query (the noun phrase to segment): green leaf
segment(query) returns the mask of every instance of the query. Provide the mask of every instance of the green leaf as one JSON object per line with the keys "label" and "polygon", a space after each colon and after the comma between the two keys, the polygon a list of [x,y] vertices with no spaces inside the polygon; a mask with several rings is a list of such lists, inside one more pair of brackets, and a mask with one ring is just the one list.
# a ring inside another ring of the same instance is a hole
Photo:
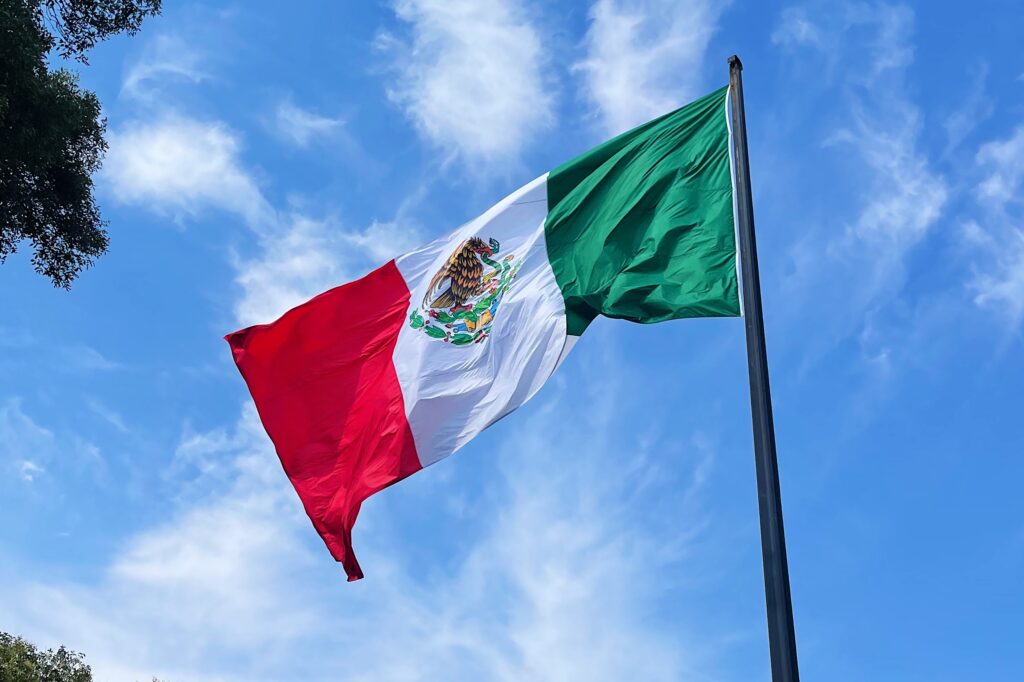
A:
{"label": "green leaf", "polygon": [[471,334],[459,333],[461,334],[456,334],[451,338],[451,343],[455,345],[464,345],[474,342],[475,336]]}
{"label": "green leaf", "polygon": [[434,338],[444,338],[448,335],[442,328],[435,326],[428,326],[425,330],[428,335]]}
{"label": "green leaf", "polygon": [[420,315],[418,310],[414,310],[410,317],[410,326],[415,329],[419,329],[425,325],[424,319]]}

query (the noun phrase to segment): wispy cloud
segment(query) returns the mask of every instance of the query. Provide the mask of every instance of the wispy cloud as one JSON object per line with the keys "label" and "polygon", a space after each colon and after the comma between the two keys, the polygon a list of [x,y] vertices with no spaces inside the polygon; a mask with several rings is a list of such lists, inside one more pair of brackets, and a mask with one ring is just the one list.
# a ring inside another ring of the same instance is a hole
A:
{"label": "wispy cloud", "polygon": [[60,358],[61,367],[69,370],[82,371],[110,371],[124,369],[125,366],[121,363],[110,359],[94,348],[84,345],[75,345],[73,346],[60,346],[56,347],[56,353]]}
{"label": "wispy cloud", "polygon": [[390,221],[375,220],[364,230],[341,234],[342,238],[347,244],[360,250],[369,263],[381,264],[419,245],[421,238],[416,224],[406,214],[404,208],[400,207],[395,219]]}
{"label": "wispy cloud", "polygon": [[960,146],[964,141],[977,127],[981,123],[991,116],[995,107],[994,99],[986,91],[986,86],[989,70],[988,64],[984,63],[974,69],[971,74],[971,80],[968,91],[961,101],[959,107],[948,116],[943,124],[947,135],[947,142],[944,154],[948,155]]}
{"label": "wispy cloud", "polygon": [[128,433],[129,429],[121,414],[116,411],[95,398],[87,398],[86,403],[87,407],[104,421],[122,434]]}
{"label": "wispy cloud", "polygon": [[[679,680],[696,661],[687,641],[660,629],[647,618],[675,581],[631,578],[679,571],[693,537],[704,527],[700,507],[708,460],[706,450],[693,462],[689,481],[665,474],[646,444],[614,427],[623,409],[621,392],[608,389],[617,379],[606,374],[591,387],[585,411],[568,420],[558,393],[517,431],[521,437],[501,449],[500,477],[477,503],[480,520],[443,574],[410,567],[407,542],[386,529],[387,500],[380,500],[363,521],[363,561],[374,573],[359,585],[345,585],[313,533],[284,477],[252,408],[247,408],[233,430],[189,435],[184,441],[227,464],[214,474],[217,483],[162,524],[129,537],[98,583],[92,585],[5,580],[0,588],[12,627],[41,642],[59,641],[87,652],[96,674],[112,679],[141,679],[153,674],[172,679],[207,680],[337,679],[380,680],[490,679],[503,681],[584,679],[610,682],[633,676],[646,680]],[[640,516],[635,494],[659,497],[674,510],[671,524]],[[586,448],[589,456],[568,466],[551,466],[565,448]],[[448,486],[442,483],[430,495],[444,497]]]}
{"label": "wispy cloud", "polygon": [[133,62],[127,71],[122,83],[121,94],[127,97],[140,100],[151,100],[160,90],[170,82],[181,81],[191,84],[199,83],[210,78],[202,66],[202,56],[194,46],[173,35],[158,35],[148,43],[141,57]]}
{"label": "wispy cloud", "polygon": [[46,472],[45,469],[34,461],[30,460],[22,460],[18,467],[22,480],[28,483],[32,483],[36,477]]}
{"label": "wispy cloud", "polygon": [[812,19],[808,8],[800,6],[794,6],[783,9],[779,21],[771,36],[772,44],[788,47],[798,47],[807,46],[819,49],[825,49],[825,37],[823,29]]}
{"label": "wispy cloud", "polygon": [[[873,173],[872,185],[867,192],[872,198],[866,202],[855,222],[849,226],[847,236],[885,257],[879,268],[896,267],[907,250],[919,242],[938,219],[948,197],[946,182],[932,168],[926,157],[919,151],[916,141],[920,131],[920,118],[918,110],[907,102],[898,102],[882,112],[858,106],[852,111],[851,126],[840,129],[828,140],[829,144],[840,145],[859,154]],[[836,243],[835,248],[847,248],[850,243],[848,238]]]}
{"label": "wispy cloud", "polygon": [[270,322],[292,307],[320,292],[346,281],[341,264],[341,244],[337,234],[326,223],[297,215],[288,227],[278,233],[268,235],[261,240],[261,250],[258,256],[250,260],[235,259],[238,284],[242,287],[243,295],[235,308],[235,316],[240,324],[245,325]]}
{"label": "wispy cloud", "polygon": [[848,24],[874,26],[877,32],[873,41],[869,43],[870,69],[866,75],[852,77],[854,85],[850,126],[838,129],[829,142],[849,145],[849,149],[861,156],[874,175],[867,201],[856,221],[849,228],[848,234],[867,246],[875,256],[885,256],[886,263],[879,268],[898,267],[905,252],[918,243],[938,219],[948,197],[946,182],[933,168],[917,142],[921,131],[920,110],[904,94],[906,69],[912,64],[914,51],[910,39],[914,16],[907,6],[880,6],[873,7],[856,6],[849,15]]}
{"label": "wispy cloud", "polygon": [[[883,297],[902,291],[909,255],[939,226],[962,191],[929,157],[922,139],[922,111],[909,95],[907,70],[914,62],[914,12],[907,5],[882,3],[809,3],[784,10],[772,41],[786,50],[814,50],[830,62],[830,71],[839,77],[848,113],[826,142],[862,160],[869,173],[861,191],[864,199],[855,218],[847,222],[843,234],[813,248],[802,242],[795,252],[806,277],[795,276],[793,292],[807,287],[815,269],[820,277],[846,270],[858,285],[844,289],[844,299],[833,304],[849,320],[869,319],[860,332],[860,339],[871,338],[870,347],[901,347],[882,338],[882,329],[891,335],[893,324],[870,322],[883,316]],[[1024,316],[1024,232],[1020,227],[1019,193],[1024,177],[1024,126],[1004,138],[980,146],[973,169],[969,163],[957,163],[956,175],[972,178],[978,210],[960,219],[961,238],[973,263],[966,290],[978,306],[997,311],[1016,328]],[[942,160],[964,147],[964,142],[994,110],[994,99],[985,92],[989,68],[984,62],[973,70],[960,106],[942,121],[946,139]],[[935,302],[917,300],[920,310],[909,316],[915,326],[949,324],[949,308],[962,300],[962,290],[930,294],[943,300],[946,316],[929,313]],[[919,349],[929,336],[916,328],[906,328],[903,341]],[[873,367],[883,366],[884,355],[870,354],[864,359]],[[846,328],[839,335],[857,331]]]}
{"label": "wispy cloud", "polygon": [[9,396],[0,402],[0,473],[15,476],[26,483],[37,483],[43,476],[60,478],[69,473],[75,476],[86,476],[93,479],[102,479],[105,474],[106,465],[98,447],[78,435],[56,432],[25,411],[21,398]]}
{"label": "wispy cloud", "polygon": [[38,367],[48,367],[60,373],[81,373],[108,372],[127,369],[128,365],[109,357],[95,348],[81,343],[75,343],[66,345],[52,339],[41,341],[25,329],[11,330],[0,329],[0,347],[8,351],[0,355],[0,366],[23,366],[26,362]]}
{"label": "wispy cloud", "polygon": [[279,132],[292,143],[300,147],[307,147],[314,139],[333,135],[344,123],[343,119],[326,117],[299,107],[287,99],[279,103],[275,113],[276,126]]}
{"label": "wispy cloud", "polygon": [[[817,3],[784,10],[773,40],[784,49],[826,51],[834,57],[845,111],[825,141],[826,148],[836,149],[861,163],[867,174],[854,184],[863,200],[840,234],[833,231],[813,246],[803,240],[794,253],[799,266],[793,282],[804,292],[819,288],[810,282],[818,278],[834,279],[839,271],[849,272],[850,287],[843,290],[843,300],[833,309],[842,311],[843,326],[863,318],[863,313],[884,293],[888,295],[902,287],[906,260],[911,251],[926,238],[942,216],[950,195],[947,179],[936,170],[920,142],[922,124],[920,108],[906,95],[906,70],[913,62],[913,11],[902,5],[848,3],[840,5]],[[856,329],[845,328],[837,334],[861,333]]]}
{"label": "wispy cloud", "polygon": [[[235,475],[228,488],[207,496],[163,525],[155,526],[130,538],[119,554],[112,558],[103,582],[95,587],[31,584],[20,601],[22,632],[35,633],[44,642],[55,636],[89,653],[92,665],[106,679],[148,679],[156,668],[172,679],[244,679],[246,675],[226,673],[220,658],[225,650],[247,650],[254,660],[263,658],[276,641],[295,639],[297,631],[308,632],[310,626],[301,627],[309,600],[295,601],[303,586],[289,579],[309,555],[294,531],[302,514],[281,474],[253,410],[248,410],[219,454],[229,459]],[[173,641],[178,654],[165,656]]]}
{"label": "wispy cloud", "polygon": [[977,155],[977,161],[985,170],[987,175],[977,188],[979,199],[995,203],[996,208],[1005,208],[1010,201],[1019,197],[1018,191],[1024,179],[1024,124],[1015,130],[1007,139],[990,142],[982,146]]}
{"label": "wispy cloud", "polygon": [[234,258],[238,282],[244,293],[235,308],[236,318],[241,325],[270,322],[292,307],[325,290],[360,276],[367,271],[416,246],[418,239],[415,225],[409,222],[373,222],[363,231],[345,230],[332,220],[318,220],[302,215],[293,215],[288,224],[261,237],[259,254],[251,259]]}
{"label": "wispy cloud", "polygon": [[377,47],[392,59],[397,78],[387,93],[402,108],[422,136],[441,150],[448,162],[459,158],[478,165],[491,161],[515,159],[537,133],[552,124],[554,96],[545,75],[545,56],[541,38],[524,5],[516,0],[399,0],[393,5],[397,17],[409,27],[409,38],[382,31],[377,38]]}
{"label": "wispy cloud", "polygon": [[967,287],[973,292],[975,304],[994,311],[1009,322],[1012,329],[1016,329],[1024,318],[1024,229],[1003,225],[984,230],[975,220],[965,224],[964,233],[965,240],[985,257],[975,263],[973,276]]}
{"label": "wispy cloud", "polygon": [[217,208],[239,215],[250,227],[261,229],[275,220],[274,212],[250,172],[244,168],[240,159],[241,138],[221,122],[199,120],[180,116],[152,121],[134,121],[108,135],[110,147],[103,171],[116,199],[125,203],[137,204],[178,217],[195,215],[203,209]]}
{"label": "wispy cloud", "polygon": [[[584,93],[607,134],[616,134],[674,109],[702,94],[706,86],[703,66],[706,48],[728,3],[708,0],[599,0],[591,7],[589,28],[586,37],[587,57],[574,68],[583,75]],[[726,65],[720,64],[722,77],[712,82],[723,84]]]}
{"label": "wispy cloud", "polygon": [[56,439],[52,431],[42,426],[32,419],[22,408],[22,401],[17,398],[8,398],[0,404],[0,462],[9,473],[13,472],[26,483],[31,483],[39,476],[45,472],[45,464],[52,456],[56,446]]}
{"label": "wispy cloud", "polygon": [[975,197],[981,212],[981,222],[974,220],[968,221],[964,231],[965,240],[980,257],[974,264],[974,274],[968,285],[978,305],[995,311],[1008,321],[1015,331],[1024,319],[1024,207],[1021,192],[1024,181],[1024,126],[1019,126],[1005,139],[992,141],[983,145],[977,154],[976,161],[982,177],[975,190]]}

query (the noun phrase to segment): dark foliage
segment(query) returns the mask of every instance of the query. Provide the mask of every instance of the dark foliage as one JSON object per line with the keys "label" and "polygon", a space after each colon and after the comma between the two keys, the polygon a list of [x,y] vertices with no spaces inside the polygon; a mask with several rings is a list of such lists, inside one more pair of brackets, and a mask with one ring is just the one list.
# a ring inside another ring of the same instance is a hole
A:
{"label": "dark foliage", "polygon": [[45,15],[47,22],[57,35],[57,45],[62,58],[74,58],[87,63],[85,53],[99,42],[112,35],[123,32],[133,35],[137,32],[146,16],[158,14],[161,8],[161,0],[42,0],[39,4]]}
{"label": "dark foliage", "polygon": [[63,69],[49,70],[46,55],[57,46],[62,56],[85,60],[83,53],[97,42],[117,32],[135,33],[144,17],[160,10],[160,0],[0,0],[0,264],[27,239],[34,247],[32,262],[36,270],[50,278],[56,286],[68,288],[77,275],[107,249],[108,239],[93,193],[92,175],[99,168],[106,145],[104,140],[105,124],[96,94],[79,88],[76,74]]}

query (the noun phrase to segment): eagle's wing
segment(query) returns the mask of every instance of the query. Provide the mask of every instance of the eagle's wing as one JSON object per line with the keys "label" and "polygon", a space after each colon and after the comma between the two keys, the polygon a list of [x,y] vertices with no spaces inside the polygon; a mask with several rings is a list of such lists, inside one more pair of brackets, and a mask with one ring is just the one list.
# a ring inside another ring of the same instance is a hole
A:
{"label": "eagle's wing", "polygon": [[424,305],[431,308],[447,308],[463,304],[479,290],[483,271],[483,264],[467,242],[462,243],[453,253],[444,266],[432,279],[424,298]]}
{"label": "eagle's wing", "polygon": [[450,272],[453,266],[457,254],[461,252],[467,245],[467,241],[464,241],[452,254],[444,265],[435,273],[428,286],[424,295],[423,304],[426,307],[443,307],[433,305],[432,302],[437,298],[438,294],[449,287]]}
{"label": "eagle's wing", "polygon": [[442,293],[447,294],[450,290],[450,279],[445,271],[441,269],[434,277],[425,293],[423,301],[424,307],[433,308],[444,308],[451,307],[451,304],[445,304],[440,297]]}

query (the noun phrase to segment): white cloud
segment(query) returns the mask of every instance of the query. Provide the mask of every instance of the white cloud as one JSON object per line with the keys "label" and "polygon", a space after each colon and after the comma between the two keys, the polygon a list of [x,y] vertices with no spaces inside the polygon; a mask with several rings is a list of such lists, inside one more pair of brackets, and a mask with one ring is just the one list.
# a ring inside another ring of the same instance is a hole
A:
{"label": "white cloud", "polygon": [[261,228],[274,221],[274,213],[251,175],[240,163],[241,144],[237,135],[220,122],[206,122],[184,117],[174,117],[151,122],[136,121],[108,135],[110,147],[103,172],[116,198],[121,202],[138,204],[177,216],[194,215],[204,208],[217,208],[237,214],[252,228]]}
{"label": "white cloud", "polygon": [[361,250],[370,263],[381,264],[419,245],[420,237],[415,225],[409,223],[409,219],[404,216],[404,210],[400,210],[395,220],[391,221],[380,221],[374,220],[364,231],[344,233],[341,238],[348,244]]}
{"label": "white cloud", "polygon": [[133,535],[113,559],[101,583],[92,587],[30,583],[22,596],[4,595],[19,602],[21,630],[44,641],[59,640],[87,653],[99,679],[148,679],[157,666],[161,676],[173,679],[245,679],[245,675],[221,674],[225,651],[247,650],[254,664],[281,640],[295,641],[297,631],[308,633],[305,612],[311,600],[301,598],[302,584],[288,577],[302,568],[310,556],[295,530],[303,521],[301,509],[281,473],[253,409],[247,409],[220,455],[230,461],[234,475],[227,488],[211,492],[194,506],[180,511],[170,521]]}
{"label": "white cloud", "polygon": [[[719,17],[729,3],[709,0],[598,0],[590,11],[590,25],[586,36],[587,58],[574,67],[584,75],[584,90],[607,134],[616,134],[674,109],[703,94],[706,88],[703,67],[706,48],[715,31]],[[720,68],[721,77],[711,82],[725,83],[727,67],[723,58]]]}
{"label": "white cloud", "polygon": [[136,101],[138,116],[108,133],[109,149],[101,172],[116,199],[124,203],[141,205],[155,212],[172,216],[176,220],[197,215],[212,208],[234,213],[255,230],[264,229],[277,219],[249,169],[241,161],[242,137],[222,121],[201,119],[176,113],[178,101],[163,97],[164,91],[178,80],[193,85],[211,77],[201,68],[202,56],[193,45],[174,35],[164,34],[150,41],[140,58],[127,70],[122,85],[122,93]]}
{"label": "white cloud", "polygon": [[[208,644],[223,642],[246,646],[271,641],[279,634],[286,637],[291,630],[289,624],[303,620],[300,608],[288,607],[289,594],[274,593],[273,584],[287,581],[282,571],[299,567],[310,558],[294,529],[304,521],[301,508],[285,480],[254,409],[246,407],[233,435],[218,452],[235,474],[226,490],[217,490],[206,499],[182,511],[165,524],[146,530],[131,538],[110,567],[110,581],[146,602],[167,606],[182,592],[194,598],[162,613],[163,625],[183,633],[193,626],[207,632]],[[135,603],[127,609],[139,616],[145,610]]]}
{"label": "white cloud", "polygon": [[[129,538],[95,585],[32,580],[0,580],[9,626],[43,645],[60,642],[86,652],[98,679],[184,679],[202,681],[301,679],[391,680],[488,679],[500,681],[581,679],[614,682],[630,677],[652,681],[681,679],[692,656],[687,640],[658,628],[648,617],[676,581],[655,576],[679,572],[691,539],[704,525],[698,506],[708,463],[706,454],[695,461],[690,482],[666,474],[642,440],[622,435],[615,425],[623,410],[622,392],[614,390],[615,377],[605,376],[585,389],[592,393],[584,412],[566,420],[563,400],[556,392],[501,452],[501,476],[477,502],[481,522],[466,538],[449,568],[440,573],[408,565],[408,540],[388,532],[386,501],[376,500],[360,523],[359,551],[369,579],[349,586],[313,533],[271,450],[253,409],[247,408],[233,431],[186,435],[184,441],[222,459],[232,474],[218,477],[200,499],[174,512],[168,521]],[[635,495],[660,496],[673,510],[670,523],[635,509]],[[570,466],[552,466],[559,453],[583,447],[589,455]],[[445,484],[426,502],[441,505]],[[440,477],[441,471],[429,470],[418,475]]]}
{"label": "white cloud", "polygon": [[971,220],[965,227],[964,238],[980,257],[974,264],[973,278],[967,283],[976,304],[995,311],[1008,320],[1012,328],[1016,329],[1024,319],[1024,214],[1024,201],[1021,197],[1021,190],[1024,183],[1024,126],[1019,126],[1007,138],[986,143],[979,150],[976,160],[983,177],[976,187],[975,196],[982,213],[985,226]]}
{"label": "white cloud", "polygon": [[51,458],[56,447],[56,439],[53,432],[34,421],[22,408],[21,400],[16,398],[7,398],[0,406],[0,463],[7,469],[14,472],[24,481],[30,483],[45,471],[44,462]]}
{"label": "white cloud", "polygon": [[23,408],[22,399],[15,397],[9,397],[0,402],[0,473],[6,476],[15,476],[28,484],[38,482],[44,474],[49,478],[62,478],[66,475],[87,476],[95,480],[102,480],[106,472],[106,464],[98,447],[78,435],[56,432],[41,424]]}
{"label": "white cloud", "polygon": [[236,260],[237,280],[244,292],[235,309],[236,318],[240,324],[245,325],[270,322],[292,307],[320,292],[344,282],[346,278],[341,269],[340,245],[337,236],[324,223],[302,216],[296,216],[289,228],[276,235],[269,235],[261,240],[261,254],[258,258],[246,261]]}
{"label": "white cloud", "polygon": [[[808,205],[822,216],[817,224],[802,230],[789,250],[791,269],[780,276],[785,291],[783,313],[797,320],[812,315],[817,321],[814,333],[800,338],[801,372],[831,359],[839,344],[860,348],[860,370],[871,389],[864,395],[881,395],[883,388],[914,363],[914,353],[928,343],[925,325],[936,332],[951,319],[930,313],[935,307],[919,290],[906,288],[911,261],[942,224],[952,191],[949,181],[933,162],[923,135],[925,116],[909,93],[908,74],[914,58],[914,13],[905,5],[851,2],[835,3],[811,1],[782,12],[774,41],[791,54],[787,66],[798,107],[815,106],[816,115],[787,121],[792,131],[805,130],[824,142],[818,153],[829,172],[828,198],[813,197]],[[833,101],[834,105],[820,110],[822,101]],[[776,149],[776,154],[789,155],[791,150]]]}
{"label": "white cloud", "polygon": [[83,345],[59,346],[56,351],[60,358],[60,366],[68,370],[87,371],[110,371],[123,369],[124,365],[108,358],[99,351],[91,347]]}
{"label": "white cloud", "polygon": [[982,146],[977,155],[977,162],[987,170],[988,174],[978,187],[978,196],[981,201],[993,202],[1000,208],[1013,199],[1019,196],[1019,190],[1024,179],[1024,126],[1019,126],[1010,137],[1004,140],[990,142]]}
{"label": "white cloud", "polygon": [[45,472],[44,468],[31,460],[22,460],[19,465],[19,472],[23,481],[30,483],[34,481],[35,477]]}
{"label": "white cloud", "polygon": [[778,25],[771,35],[772,44],[788,47],[809,46],[820,49],[825,47],[822,29],[810,18],[808,10],[803,7],[790,7],[784,9]]}
{"label": "white cloud", "polygon": [[978,273],[971,283],[972,288],[977,292],[974,300],[978,305],[996,310],[1009,320],[1012,327],[1016,328],[1024,318],[1024,231],[1016,230],[1007,235],[1012,241],[1005,245],[1005,250],[995,257],[995,270],[990,273]]}
{"label": "white cloud", "polygon": [[840,236],[831,236],[818,248],[826,253],[826,260],[817,255],[802,258],[809,267],[821,269],[813,276],[834,278],[838,267],[848,268],[858,285],[844,302],[844,318],[853,319],[849,308],[864,309],[882,292],[900,286],[906,255],[928,235],[940,218],[950,196],[946,179],[934,169],[919,142],[922,127],[920,109],[906,95],[906,70],[913,63],[914,48],[910,39],[914,22],[913,12],[905,6],[880,4],[868,5],[850,3],[842,5],[813,5],[821,10],[815,15],[803,6],[784,11],[776,33],[777,42],[791,48],[807,48],[832,55],[842,68],[840,85],[844,94],[845,118],[826,140],[826,146],[838,148],[860,161],[868,172],[860,187],[863,202]]}
{"label": "white cloud", "polygon": [[331,221],[317,220],[301,215],[294,215],[287,226],[264,235],[260,241],[260,255],[248,260],[235,257],[237,280],[244,293],[235,308],[236,318],[241,325],[271,322],[290,308],[327,289],[345,283],[417,245],[416,229],[408,224],[375,221],[363,231],[345,231]]}
{"label": "white cloud", "polygon": [[195,468],[201,475],[208,476],[216,470],[223,467],[226,463],[222,456],[224,452],[229,452],[237,447],[236,437],[231,436],[221,427],[208,432],[196,432],[186,423],[185,431],[175,451],[174,457],[171,468],[171,473],[179,474],[187,468]]}
{"label": "white cloud", "polygon": [[[843,144],[861,156],[873,175],[868,193],[872,198],[867,201],[848,234],[864,244],[897,260],[911,247],[921,240],[938,219],[948,197],[948,190],[944,179],[932,170],[928,160],[918,149],[917,141],[920,131],[919,110],[905,101],[893,101],[883,110],[868,111],[860,106],[851,112],[852,125],[839,131],[829,139],[831,144]],[[836,248],[846,248],[850,243],[844,239]]]}
{"label": "white cloud", "polygon": [[442,150],[449,161],[458,157],[473,163],[514,159],[538,132],[551,124],[553,100],[550,84],[545,81],[545,58],[541,37],[519,0],[398,0],[393,7],[398,18],[409,25],[412,37],[407,41],[385,32],[378,36],[377,46],[392,55],[398,76],[388,95],[401,106],[422,136]]}
{"label": "white cloud", "polygon": [[127,369],[127,365],[108,357],[95,348],[81,344],[62,345],[52,339],[47,339],[45,343],[39,341],[25,330],[0,330],[0,347],[9,350],[0,356],[0,365],[20,366],[29,363],[36,367],[45,367],[61,373],[81,373],[108,372]]}
{"label": "white cloud", "polygon": [[299,107],[289,100],[283,100],[276,109],[276,120],[277,128],[289,141],[300,147],[305,147],[316,138],[330,135],[338,130],[344,123],[342,119],[325,117]]}
{"label": "white cloud", "polygon": [[962,99],[958,108],[948,116],[943,125],[947,134],[946,154],[957,148],[977,126],[991,115],[994,109],[994,101],[986,92],[986,85],[989,69],[987,64],[982,64],[971,73],[970,89]]}
{"label": "white cloud", "polygon": [[86,402],[87,407],[94,413],[119,432],[123,434],[129,432],[129,429],[123,418],[118,412],[94,398],[88,398]]}
{"label": "white cloud", "polygon": [[915,14],[911,8],[902,4],[860,4],[855,3],[846,5],[846,27],[864,26],[873,27],[876,31],[874,40],[867,45],[871,68],[866,77],[868,85],[887,72],[900,73],[913,64],[915,50],[910,38],[914,26]]}
{"label": "white cloud", "polygon": [[973,279],[967,285],[974,294],[974,301],[977,305],[994,310],[1009,321],[1014,329],[1024,320],[1024,229],[1004,225],[992,230],[998,237],[987,232],[976,222],[972,221],[965,226],[965,239],[986,256],[981,263],[975,263]]}
{"label": "white cloud", "polygon": [[887,253],[898,261],[907,250],[919,242],[938,219],[949,195],[945,180],[931,169],[930,163],[917,144],[921,128],[919,108],[908,100],[903,92],[905,71],[913,62],[913,48],[909,40],[913,25],[913,13],[905,6],[880,6],[873,8],[856,6],[849,21],[851,25],[865,24],[877,28],[875,39],[869,46],[871,70],[866,78],[855,77],[865,93],[854,100],[855,106],[851,113],[852,126],[837,132],[833,140],[849,142],[852,150],[860,154],[874,175],[869,199],[851,230],[853,235],[867,244],[874,253]]}
{"label": "white cloud", "polygon": [[135,99],[148,100],[152,98],[170,81],[179,80],[192,84],[198,83],[210,77],[201,68],[202,59],[199,52],[176,36],[166,34],[158,36],[148,43],[141,58],[133,63],[123,79],[121,91],[122,95]]}

